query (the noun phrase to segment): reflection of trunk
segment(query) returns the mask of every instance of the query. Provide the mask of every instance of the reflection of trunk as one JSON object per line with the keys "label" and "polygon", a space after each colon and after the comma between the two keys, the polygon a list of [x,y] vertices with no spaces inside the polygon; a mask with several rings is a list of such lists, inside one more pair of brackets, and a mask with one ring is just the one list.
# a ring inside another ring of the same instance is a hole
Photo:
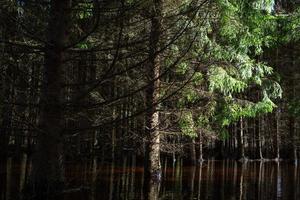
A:
{"label": "reflection of trunk", "polygon": [[244,175],[246,168],[245,170],[247,163],[242,163],[242,166],[240,178],[240,185],[238,186],[240,186],[239,190],[240,188],[239,196],[239,200],[242,200],[243,198],[244,193],[243,195],[244,187]]}
{"label": "reflection of trunk", "polygon": [[243,119],[241,116],[240,121],[240,130],[238,134],[237,133],[238,147],[239,159],[244,159],[245,157],[244,141],[244,128]]}
{"label": "reflection of trunk", "polygon": [[225,181],[227,174],[225,169],[228,167],[224,165],[226,165],[226,161],[224,159],[222,162],[222,173],[221,178],[222,176],[221,180],[221,184],[220,182],[221,187],[221,191],[220,193],[221,199],[225,199],[225,187],[226,189],[225,185]]}
{"label": "reflection of trunk", "polygon": [[91,188],[91,199],[94,200],[95,200],[96,189],[97,184],[96,180],[97,182],[97,171],[98,165],[97,156],[94,156],[92,162],[92,180],[90,181],[92,181],[91,185],[92,183]]}
{"label": "reflection of trunk", "polygon": [[205,193],[208,194],[209,194],[210,190],[209,191],[210,187],[210,179],[211,175],[210,177],[211,171],[211,162],[213,161],[209,160],[207,162],[206,176],[204,180],[206,180],[206,188],[205,186],[206,190]]}
{"label": "reflection of trunk", "polygon": [[130,189],[131,187],[130,192],[130,196],[131,198],[134,194],[135,184],[135,178],[136,162],[136,155],[134,155],[136,154],[132,155],[132,159],[131,172],[131,180],[130,183],[131,181]]}
{"label": "reflection of trunk", "polygon": [[37,137],[37,150],[33,159],[33,165],[30,180],[30,190],[35,194],[37,199],[45,199],[50,195],[58,195],[63,189],[64,182],[63,165],[63,157],[62,153],[63,148],[62,121],[63,116],[61,104],[63,93],[61,85],[63,80],[63,48],[66,38],[67,18],[69,10],[70,2],[69,0],[53,0],[51,2],[50,19],[48,27],[47,44],[45,48],[44,63],[44,70],[41,97],[41,115],[39,125],[40,130]]}
{"label": "reflection of trunk", "polygon": [[[1,173],[0,180],[0,194],[3,196],[5,196],[6,192],[6,176],[3,176]],[[3,159],[0,155],[0,172],[6,172],[6,166],[7,166],[6,164],[7,160]]]}
{"label": "reflection of trunk", "polygon": [[149,41],[149,63],[148,70],[149,84],[146,91],[146,104],[147,108],[146,119],[146,134],[148,138],[147,153],[146,174],[146,178],[151,178],[159,181],[161,175],[160,154],[160,137],[158,128],[159,124],[159,114],[157,110],[157,102],[159,98],[159,93],[158,89],[160,84],[159,81],[160,61],[158,53],[159,47],[159,43],[161,32],[161,26],[162,4],[162,0],[155,0],[152,10],[153,16],[151,19],[151,31]]}
{"label": "reflection of trunk", "polygon": [[9,200],[11,197],[11,180],[12,176],[11,178],[12,172],[12,158],[10,157],[11,158],[7,158],[6,169],[7,170],[6,173],[6,199]]}
{"label": "reflection of trunk", "polygon": [[145,194],[145,200],[158,200],[159,198],[159,190],[160,184],[158,182],[154,181],[153,181],[149,179],[148,181],[150,182],[147,184],[149,186],[148,190]]}
{"label": "reflection of trunk", "polygon": [[234,161],[234,162],[233,166],[234,164],[233,169],[233,187],[236,188],[238,187],[236,186],[238,181],[237,178],[238,177],[237,174],[238,169],[237,171],[238,166],[236,161]]}
{"label": "reflection of trunk", "polygon": [[19,189],[20,179],[18,179],[20,174],[19,175],[19,171],[14,167],[18,166],[19,167],[21,163],[19,158],[13,158],[11,157],[7,159],[7,169],[6,173],[7,179],[7,188],[6,186],[7,191],[6,195],[8,200],[18,199],[19,197]]}
{"label": "reflection of trunk", "polygon": [[125,200],[126,198],[126,197],[128,190],[127,188],[128,184],[128,173],[126,171],[128,170],[126,170],[128,166],[127,161],[128,163],[128,159],[127,155],[126,155],[123,162],[125,163],[123,163],[122,178],[122,184],[121,191],[123,191],[124,197]]}
{"label": "reflection of trunk", "polygon": [[293,199],[294,200],[298,199],[296,198],[300,196],[299,187],[300,189],[300,182],[299,178],[300,176],[299,171],[300,173],[300,167],[299,170],[297,170],[298,166],[297,164],[294,164],[293,169],[294,167],[293,176],[293,190],[298,192],[294,192],[294,196]]}
{"label": "reflection of trunk", "polygon": [[27,173],[27,163],[28,165],[27,158],[27,154],[23,154],[22,157],[20,168],[20,180],[19,191],[22,192],[23,190],[26,179]]}
{"label": "reflection of trunk", "polygon": [[189,175],[188,173],[188,186],[187,184],[188,188],[188,195],[187,199],[191,199],[191,200],[193,199],[194,187],[195,176],[196,168],[194,165],[193,167],[189,168],[188,171]]}
{"label": "reflection of trunk", "polygon": [[176,188],[180,187],[180,184],[177,184],[180,182],[180,178],[181,170],[182,169],[181,166],[181,161],[182,159],[181,158],[177,160],[175,170],[175,177],[174,175],[175,179],[174,178],[175,182],[175,186]]}
{"label": "reflection of trunk", "polygon": [[262,195],[261,197],[263,189],[263,187],[262,189],[264,174],[264,170],[263,172],[264,168],[264,162],[262,161],[261,160],[259,166],[259,170],[258,185],[258,199],[261,199]]}
{"label": "reflection of trunk", "polygon": [[197,199],[201,199],[201,187],[202,181],[201,183],[202,177],[202,172],[203,162],[200,162],[199,169],[198,185],[198,192]]}
{"label": "reflection of trunk", "polygon": [[277,173],[276,190],[277,194],[276,195],[277,199],[281,199],[282,197],[282,182],[281,175],[280,166],[280,162],[277,162],[277,171],[276,169]]}
{"label": "reflection of trunk", "polygon": [[112,162],[111,167],[110,174],[110,178],[109,193],[109,200],[113,200],[114,198],[114,162]]}

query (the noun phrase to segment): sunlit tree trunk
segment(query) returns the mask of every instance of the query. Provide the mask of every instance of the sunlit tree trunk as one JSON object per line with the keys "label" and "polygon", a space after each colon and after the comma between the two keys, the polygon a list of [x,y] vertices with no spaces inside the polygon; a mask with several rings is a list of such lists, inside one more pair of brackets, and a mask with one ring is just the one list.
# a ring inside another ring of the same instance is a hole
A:
{"label": "sunlit tree trunk", "polygon": [[242,116],[240,119],[239,126],[240,124],[240,129],[238,135],[237,133],[238,147],[239,155],[239,159],[244,159],[245,157],[244,139],[244,124]]}
{"label": "sunlit tree trunk", "polygon": [[190,163],[191,165],[195,165],[196,163],[196,153],[195,144],[195,140],[196,139],[192,138],[190,140],[190,146],[189,144],[190,148],[189,146],[190,150]]}
{"label": "sunlit tree trunk", "polygon": [[156,180],[160,179],[161,174],[160,153],[160,146],[159,123],[159,113],[157,110],[158,107],[157,102],[159,98],[159,88],[160,82],[158,78],[160,73],[160,56],[158,52],[159,50],[159,43],[161,34],[162,12],[162,0],[154,0],[151,10],[152,15],[151,20],[151,29],[149,41],[149,59],[148,72],[149,84],[146,91],[146,105],[147,109],[146,116],[146,133],[148,141],[147,147],[146,174],[149,177]]}

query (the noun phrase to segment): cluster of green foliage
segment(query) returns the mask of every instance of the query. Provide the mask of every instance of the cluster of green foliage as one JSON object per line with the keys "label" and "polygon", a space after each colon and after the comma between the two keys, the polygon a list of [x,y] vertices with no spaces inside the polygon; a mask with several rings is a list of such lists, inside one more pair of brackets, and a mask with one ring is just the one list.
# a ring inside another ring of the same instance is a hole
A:
{"label": "cluster of green foliage", "polygon": [[[200,128],[219,133],[220,137],[224,137],[224,131],[228,125],[239,120],[242,117],[255,117],[261,114],[272,112],[276,106],[274,100],[281,97],[282,91],[277,79],[273,75],[273,68],[266,63],[259,61],[260,56],[265,48],[276,45],[279,36],[278,27],[279,19],[283,19],[273,13],[274,2],[255,0],[250,1],[230,0],[218,0],[212,6],[215,8],[214,13],[208,21],[205,30],[201,30],[201,40],[196,51],[207,69],[201,76],[201,81],[198,85],[193,83],[182,92],[182,97],[180,102],[180,106],[193,104],[192,111],[186,111],[183,115],[180,126],[184,134],[192,136],[197,136],[196,130]],[[255,101],[251,101],[247,99],[247,94],[252,91],[259,91],[260,98]],[[185,64],[179,66],[178,71],[182,74],[186,73],[190,66]],[[208,100],[203,101],[203,96],[199,95],[199,90],[205,90]]]}
{"label": "cluster of green foliage", "polygon": [[278,16],[278,23],[280,24],[281,30],[281,40],[280,40],[282,43],[295,42],[299,41],[300,37],[300,8],[298,9],[292,13],[288,14],[282,14]]}

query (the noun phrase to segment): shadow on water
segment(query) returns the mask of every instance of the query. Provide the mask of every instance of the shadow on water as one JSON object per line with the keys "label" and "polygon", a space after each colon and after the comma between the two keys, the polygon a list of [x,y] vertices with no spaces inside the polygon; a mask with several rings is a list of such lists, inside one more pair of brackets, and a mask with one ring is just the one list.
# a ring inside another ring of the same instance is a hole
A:
{"label": "shadow on water", "polygon": [[[148,182],[144,179],[143,168],[137,164],[137,160],[135,156],[125,156],[119,162],[111,164],[104,164],[95,157],[91,160],[79,163],[66,163],[66,173],[67,187],[71,189],[66,190],[64,199],[69,200],[84,200],[89,199],[93,200],[106,199],[110,200],[139,199],[149,200],[168,199],[176,199],[189,200],[195,199],[208,200],[271,200],[275,199],[288,200],[300,200],[300,166],[286,161],[280,162],[267,162],[255,161],[243,163],[231,160],[219,161],[208,160],[200,163],[196,166],[183,166],[183,162],[179,159],[174,163],[163,162],[163,173],[161,182]],[[0,200],[11,200],[22,199],[21,193],[28,178],[30,167],[30,160],[25,154],[19,158],[9,158],[0,162]]]}

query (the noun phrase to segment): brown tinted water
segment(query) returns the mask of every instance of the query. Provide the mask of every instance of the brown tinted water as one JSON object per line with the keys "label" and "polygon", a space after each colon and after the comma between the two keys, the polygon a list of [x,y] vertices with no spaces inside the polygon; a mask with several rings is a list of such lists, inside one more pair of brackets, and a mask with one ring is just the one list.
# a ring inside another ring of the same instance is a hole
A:
{"label": "brown tinted water", "polygon": [[[163,170],[162,181],[158,184],[152,184],[150,191],[144,193],[143,186],[144,182],[143,177],[143,167],[137,167],[135,157],[125,157],[116,164],[101,164],[96,159],[75,164],[73,163],[66,163],[66,181],[70,189],[66,190],[65,200],[100,200],[163,199],[175,199],[190,200],[194,199],[209,200],[271,200],[275,199],[290,200],[300,200],[300,167],[293,163],[285,161],[279,162],[262,162],[256,161],[244,163],[229,160],[223,161],[206,161],[199,165],[194,167],[183,167],[180,160],[176,163],[169,163],[163,166]],[[10,158],[0,163],[0,200],[21,199],[21,192],[28,177],[28,172],[30,169],[30,162],[25,155],[20,159],[16,159]]]}

